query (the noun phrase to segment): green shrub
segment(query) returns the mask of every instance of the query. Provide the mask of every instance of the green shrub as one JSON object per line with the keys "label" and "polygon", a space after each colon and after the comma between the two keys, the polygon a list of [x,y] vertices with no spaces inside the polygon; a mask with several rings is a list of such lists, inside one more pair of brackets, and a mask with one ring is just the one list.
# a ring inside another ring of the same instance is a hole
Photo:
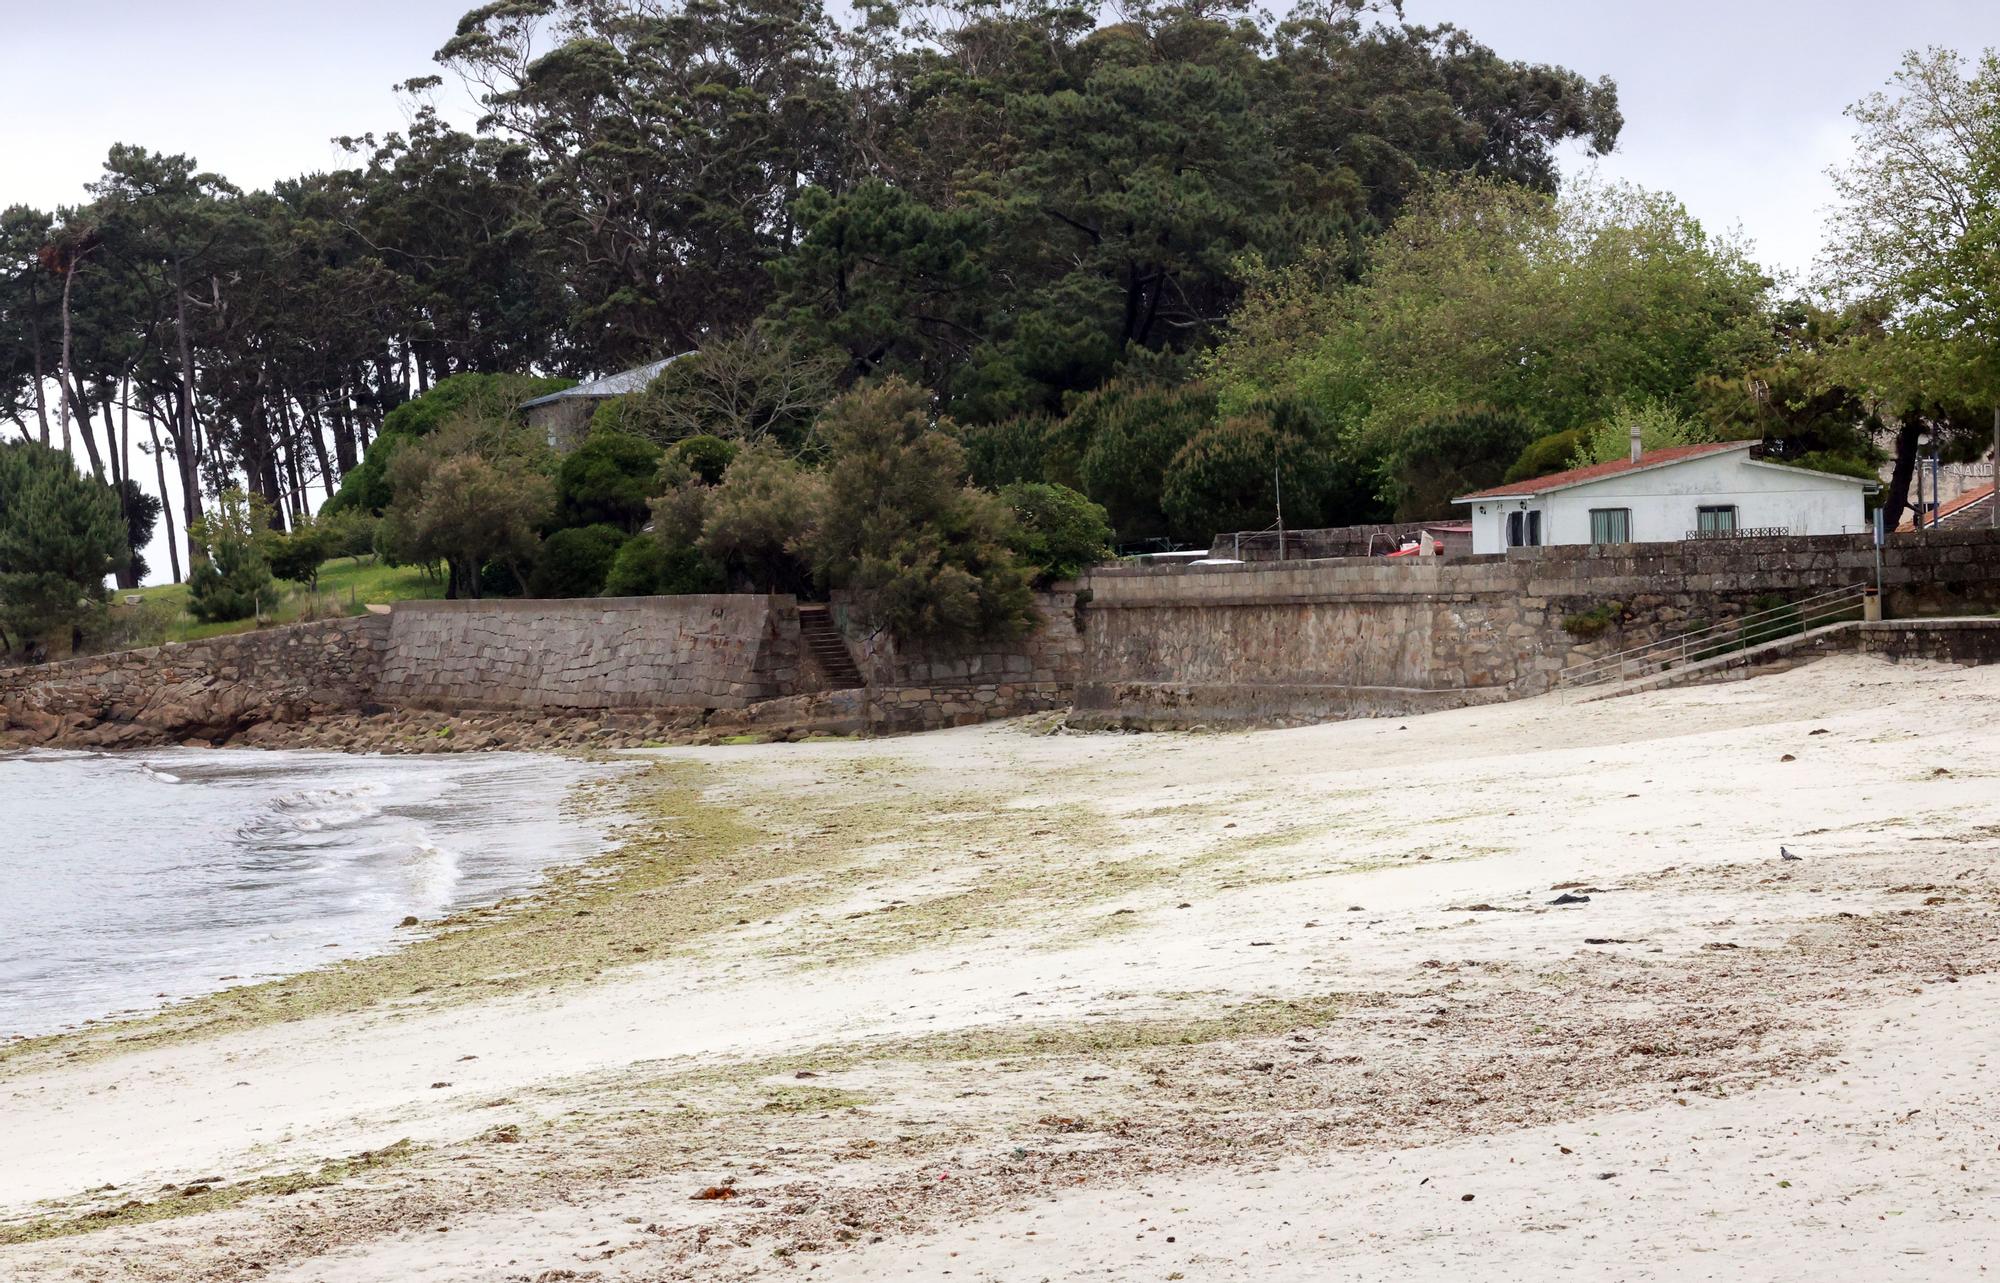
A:
{"label": "green shrub", "polygon": [[1583,449],[1588,434],[1585,429],[1572,429],[1538,438],[1527,445],[1501,478],[1502,485],[1544,476],[1569,469],[1572,459]]}
{"label": "green shrub", "polygon": [[718,486],[738,451],[738,444],[710,435],[699,435],[683,439],[667,450],[660,459],[659,478],[664,490],[685,481],[692,481],[705,486]]}
{"label": "green shrub", "polygon": [[1275,484],[1281,477],[1283,514],[1290,527],[1321,526],[1335,510],[1329,499],[1340,488],[1338,471],[1345,465],[1337,445],[1324,440],[1308,414],[1294,402],[1261,405],[1200,430],[1175,456],[1164,477],[1162,503],[1178,538],[1201,545],[1218,532],[1265,529],[1276,522],[1280,492]]}
{"label": "green shrub", "polygon": [[722,569],[689,544],[670,545],[653,533],[642,533],[629,538],[615,557],[602,592],[607,597],[670,595],[721,592],[727,585]]}
{"label": "green shrub", "polygon": [[1173,386],[1117,380],[1077,400],[1067,417],[1049,433],[1045,465],[1047,478],[1074,487],[1105,507],[1119,539],[1129,541],[1159,537],[1168,534],[1171,525],[1161,503],[1167,469],[1183,446],[1215,418],[1216,398],[1200,384]]}
{"label": "green shrub", "polygon": [[561,458],[556,477],[560,521],[568,527],[610,523],[628,532],[637,530],[645,522],[659,469],[661,448],[641,438],[618,432],[593,432],[573,451]]}
{"label": "green shrub", "polygon": [[1033,570],[1038,586],[1073,578],[1082,571],[1111,557],[1111,530],[1104,508],[1067,487],[1052,483],[1018,482],[1004,487],[999,496],[1013,511],[1017,528],[1011,544],[1021,560]]}
{"label": "green shrub", "polygon": [[1587,611],[1565,616],[1561,624],[1566,633],[1581,641],[1592,640],[1602,635],[1616,622],[1623,612],[1622,602],[1610,601],[1598,605]]}
{"label": "green shrub", "polygon": [[1684,414],[1665,402],[1654,400],[1626,404],[1618,409],[1611,418],[1582,430],[1582,442],[1569,466],[1583,466],[1629,459],[1631,434],[1637,428],[1643,452],[1710,442],[1717,439],[1717,430],[1705,420]]}
{"label": "green shrub", "polygon": [[274,575],[317,591],[320,566],[333,555],[337,537],[333,521],[323,525],[304,515],[295,519],[294,529],[288,533],[271,531],[261,535],[262,549]]}
{"label": "green shrub", "polygon": [[1018,482],[1034,482],[1044,478],[1049,433],[1056,421],[1048,415],[1032,414],[1012,417],[994,423],[959,428],[959,438],[965,449],[970,476],[974,483],[984,488],[997,490]]}
{"label": "green shrub", "polygon": [[337,492],[321,509],[322,517],[349,511],[378,515],[394,500],[389,467],[395,455],[407,443],[427,437],[460,414],[491,420],[517,418],[519,405],[526,400],[574,386],[573,380],[506,374],[465,373],[444,378],[423,394],[390,410],[360,463],[345,474]]}
{"label": "green shrub", "polygon": [[963,446],[931,422],[928,393],[896,377],[849,393],[828,407],[816,425],[828,454],[811,535],[816,574],[822,584],[876,593],[883,623],[900,639],[1014,635],[1030,626],[1034,613],[1029,574],[1008,543],[1014,537],[1012,512],[996,496],[967,487]]}
{"label": "green shrub", "polygon": [[543,540],[528,581],[530,595],[539,598],[576,598],[597,596],[603,589],[612,564],[629,536],[615,525],[601,524],[558,530]]}
{"label": "green shrub", "polygon": [[1490,407],[1472,406],[1434,418],[1408,430],[1397,441],[1391,461],[1391,479],[1397,497],[1395,519],[1403,522],[1451,516],[1456,513],[1453,498],[1498,484],[1538,432],[1526,419]]}
{"label": "green shrub", "polygon": [[28,648],[31,643],[69,631],[71,636],[102,613],[105,576],[126,562],[128,526],[115,491],[83,475],[66,454],[34,443],[0,443],[0,647]]}
{"label": "green shrub", "polygon": [[211,512],[195,523],[190,533],[198,553],[189,576],[188,611],[201,622],[221,622],[247,619],[275,609],[278,595],[271,569],[262,549],[260,505],[236,489],[221,494]]}

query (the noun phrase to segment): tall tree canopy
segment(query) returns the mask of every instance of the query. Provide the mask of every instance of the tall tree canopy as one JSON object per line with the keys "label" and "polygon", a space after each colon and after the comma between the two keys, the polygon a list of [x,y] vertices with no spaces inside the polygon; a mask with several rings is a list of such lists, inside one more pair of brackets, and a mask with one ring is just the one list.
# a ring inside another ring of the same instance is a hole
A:
{"label": "tall tree canopy", "polygon": [[1891,524],[1904,512],[1920,433],[1930,431],[1950,454],[1974,455],[1987,444],[1980,419],[1991,413],[1991,444],[2000,453],[2000,55],[1990,50],[1970,66],[1955,52],[1935,49],[1907,54],[1887,93],[1873,94],[1848,109],[1856,128],[1854,160],[1833,173],[1839,202],[1822,271],[1827,290],[1857,313],[1831,363],[1840,377],[1897,424],[1895,465],[1885,503]]}
{"label": "tall tree canopy", "polygon": [[698,349],[628,428],[664,443],[695,432],[771,441],[810,460],[825,453],[810,431],[819,408],[852,385],[897,374],[964,429],[1064,416],[1073,401],[1116,379],[1175,382],[1217,339],[1258,274],[1312,261],[1346,282],[1371,262],[1375,236],[1437,175],[1481,176],[1551,193],[1564,144],[1609,150],[1622,124],[1610,82],[1503,58],[1463,30],[1407,24],[1393,0],[1311,0],[1277,19],[1240,0],[1132,0],[1108,12],[1061,0],[951,0],[918,9],[869,0],[831,12],[818,0],[507,0],[479,5],[440,36],[439,65],[474,88],[485,116],[461,130],[430,104],[438,75],[404,82],[410,124],[391,134],[344,137],[345,163],[245,192],[189,157],[118,145],[74,208],[0,208],[0,417],[27,439],[74,448],[94,477],[123,495],[132,481],[168,501],[169,571],[215,495],[242,488],[274,527],[287,528],[367,470],[368,449],[398,405],[460,375],[585,376]]}

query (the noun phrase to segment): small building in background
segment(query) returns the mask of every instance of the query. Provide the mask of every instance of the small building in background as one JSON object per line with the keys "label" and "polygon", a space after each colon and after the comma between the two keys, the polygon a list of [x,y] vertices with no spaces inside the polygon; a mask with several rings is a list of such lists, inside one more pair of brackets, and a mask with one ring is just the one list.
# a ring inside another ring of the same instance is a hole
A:
{"label": "small building in background", "polygon": [[598,407],[607,401],[642,391],[673,361],[680,359],[683,353],[526,401],[520,406],[529,425],[541,431],[552,448],[569,451],[581,442]]}
{"label": "small building in background", "polygon": [[1865,497],[1880,487],[1872,480],[1793,467],[1754,457],[1757,441],[1733,441],[1632,452],[1627,459],[1573,469],[1476,492],[1453,501],[1470,509],[1473,553],[1488,554],[1523,546],[1665,542],[1704,538],[1863,533],[1870,529]]}

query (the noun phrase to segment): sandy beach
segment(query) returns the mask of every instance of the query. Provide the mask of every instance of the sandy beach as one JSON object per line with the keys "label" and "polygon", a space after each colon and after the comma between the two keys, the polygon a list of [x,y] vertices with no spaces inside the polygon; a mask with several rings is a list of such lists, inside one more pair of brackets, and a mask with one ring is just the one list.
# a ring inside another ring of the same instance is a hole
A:
{"label": "sandy beach", "polygon": [[181,1005],[154,1018],[0,1048],[0,1276],[12,1280],[286,1280],[290,1283],[718,1279],[811,1274],[818,1279],[1978,1279],[2000,1266],[2000,864],[2000,672],[1837,657],[1767,678],[1574,705],[1550,698],[1414,717],[1235,735],[1054,735],[1046,718],[896,739],[651,750],[617,801],[637,814],[621,851],[525,899],[427,924],[402,951]]}

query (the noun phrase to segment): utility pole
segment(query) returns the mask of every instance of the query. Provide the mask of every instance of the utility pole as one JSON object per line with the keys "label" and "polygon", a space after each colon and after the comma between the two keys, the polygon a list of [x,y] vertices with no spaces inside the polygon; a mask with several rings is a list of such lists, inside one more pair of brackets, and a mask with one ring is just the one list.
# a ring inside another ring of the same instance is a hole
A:
{"label": "utility pole", "polygon": [[1274,464],[1274,491],[1276,510],[1278,538],[1278,559],[1282,563],[1286,558],[1285,531],[1282,506],[1281,468]]}

